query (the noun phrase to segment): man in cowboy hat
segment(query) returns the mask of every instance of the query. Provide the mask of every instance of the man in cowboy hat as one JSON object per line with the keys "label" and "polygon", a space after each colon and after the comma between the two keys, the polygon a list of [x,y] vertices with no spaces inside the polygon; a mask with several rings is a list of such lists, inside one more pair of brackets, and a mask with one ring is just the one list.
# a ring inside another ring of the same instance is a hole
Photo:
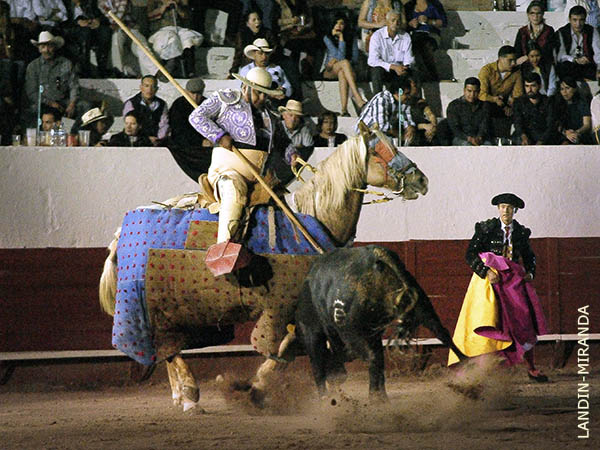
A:
{"label": "man in cowboy hat", "polygon": [[286,164],[282,164],[276,172],[279,179],[286,185],[294,176],[289,167],[294,165],[297,155],[306,161],[311,155],[314,149],[314,131],[311,126],[312,122],[307,122],[304,118],[302,103],[296,100],[289,99],[285,106],[281,106],[277,109],[281,115],[283,124],[283,128],[292,144],[286,153],[285,158]]}
{"label": "man in cowboy hat", "polygon": [[[114,121],[114,117],[105,114],[104,109],[96,107],[91,109],[84,114],[81,119],[81,125],[78,130],[90,130],[89,146],[103,146],[108,142],[102,138],[107,133]],[[76,128],[75,123],[70,133],[75,133]]]}
{"label": "man in cowboy hat", "polygon": [[[510,366],[525,360],[528,368],[528,376],[538,382],[545,382],[549,379],[535,367],[533,348],[537,340],[537,336],[547,333],[545,320],[539,300],[531,283],[535,275],[536,259],[529,242],[531,231],[513,219],[515,213],[526,205],[522,199],[511,193],[503,193],[493,197],[491,203],[498,208],[499,217],[476,223],[474,233],[466,253],[466,260],[474,273],[463,304],[454,335],[454,341],[462,352],[471,357],[489,353],[497,352],[506,359],[505,364]],[[451,354],[449,363],[457,362]]]}
{"label": "man in cowboy hat", "polygon": [[271,76],[265,69],[257,67],[250,70],[246,77],[234,74],[242,83],[241,91],[227,90],[216,91],[190,114],[189,121],[196,131],[211,141],[215,146],[212,152],[212,157],[207,179],[214,191],[215,198],[220,202],[217,244],[224,243],[236,238],[248,193],[248,186],[255,183],[256,179],[246,166],[232,151],[232,146],[237,147],[260,172],[273,165],[273,161],[284,158],[282,152],[286,150],[290,155],[294,152],[293,148],[286,149],[290,144],[273,113],[264,107],[267,95],[277,95],[278,91],[271,88],[272,82]]}
{"label": "man in cowboy hat", "polygon": [[260,67],[266,70],[271,74],[272,80],[281,92],[273,97],[279,100],[283,100],[292,96],[293,91],[292,86],[284,71],[280,66],[269,63],[269,57],[273,49],[269,47],[268,41],[263,38],[257,38],[252,44],[248,45],[244,48],[244,54],[253,61],[241,68],[239,74],[244,77],[247,75],[248,71],[255,67]]}
{"label": "man in cowboy hat", "polygon": [[64,45],[64,39],[47,31],[41,31],[38,40],[30,40],[33,44],[37,46],[41,56],[30,63],[26,68],[24,104],[23,110],[24,120],[28,126],[35,126],[40,85],[42,90],[41,95],[42,108],[48,106],[56,109],[66,117],[75,117],[79,116],[89,109],[89,104],[79,99],[80,90],[78,77],[71,62],[65,57],[57,56],[56,52]]}

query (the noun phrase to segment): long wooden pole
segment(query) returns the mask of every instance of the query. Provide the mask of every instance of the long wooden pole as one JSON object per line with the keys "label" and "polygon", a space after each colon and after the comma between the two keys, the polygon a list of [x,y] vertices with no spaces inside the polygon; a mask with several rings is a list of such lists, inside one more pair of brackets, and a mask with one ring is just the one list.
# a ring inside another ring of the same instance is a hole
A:
{"label": "long wooden pole", "polygon": [[[286,215],[291,222],[298,228],[308,241],[321,255],[325,252],[322,248],[298,220],[288,206],[284,203],[264,180],[250,161],[233,145],[232,150],[236,156],[242,160],[255,178],[269,194]],[[139,46],[158,68],[174,86],[186,99],[195,109],[198,105],[191,96],[171,75],[167,70],[156,58],[149,49],[146,48],[124,23],[111,11],[107,13],[117,24],[132,40],[135,44]]]}

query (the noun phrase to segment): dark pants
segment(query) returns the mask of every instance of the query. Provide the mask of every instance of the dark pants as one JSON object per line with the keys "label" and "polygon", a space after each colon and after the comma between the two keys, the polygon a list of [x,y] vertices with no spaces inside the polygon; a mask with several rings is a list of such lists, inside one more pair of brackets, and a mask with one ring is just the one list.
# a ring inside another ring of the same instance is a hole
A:
{"label": "dark pants", "polygon": [[557,73],[559,78],[562,79],[566,76],[580,80],[588,79],[592,80],[596,80],[596,64],[592,63],[584,65],[579,64],[572,62],[565,61],[558,64],[557,67]]}
{"label": "dark pants", "polygon": [[192,28],[205,36],[205,43],[206,41],[206,33],[204,28],[207,9],[214,9],[223,11],[228,13],[226,35],[233,43],[235,40],[235,36],[240,27],[240,18],[242,11],[242,6],[238,0],[190,0],[189,4],[192,11]]}
{"label": "dark pants", "polygon": [[393,71],[391,69],[389,72],[381,67],[370,67],[370,76],[372,84],[373,90],[373,95],[377,94],[383,90],[384,83],[388,83],[399,76]]}
{"label": "dark pants", "polygon": [[[105,23],[101,23],[99,27],[95,29],[84,27],[75,26],[66,30],[67,51],[79,68],[82,77],[88,77],[93,76],[102,77],[107,76],[109,54],[111,47],[112,32],[110,26]],[[93,48],[96,55],[97,63],[97,74],[90,70],[90,53]]]}

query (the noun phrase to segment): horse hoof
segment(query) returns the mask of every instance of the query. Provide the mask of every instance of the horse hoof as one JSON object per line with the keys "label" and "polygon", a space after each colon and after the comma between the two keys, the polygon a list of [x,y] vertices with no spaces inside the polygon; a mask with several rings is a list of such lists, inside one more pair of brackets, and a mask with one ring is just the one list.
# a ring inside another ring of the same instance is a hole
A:
{"label": "horse hoof", "polygon": [[197,387],[185,386],[183,388],[183,395],[185,399],[190,401],[196,403],[199,401],[199,390]]}
{"label": "horse hoof", "polygon": [[182,404],[182,400],[180,396],[175,396],[175,394],[172,398],[172,399],[174,406],[180,406]]}
{"label": "horse hoof", "polygon": [[191,410],[197,407],[197,402],[185,401],[183,403],[183,411],[186,412]]}
{"label": "horse hoof", "polygon": [[264,391],[254,387],[252,387],[250,391],[250,399],[252,403],[253,404],[257,407],[262,409],[264,406],[265,395]]}

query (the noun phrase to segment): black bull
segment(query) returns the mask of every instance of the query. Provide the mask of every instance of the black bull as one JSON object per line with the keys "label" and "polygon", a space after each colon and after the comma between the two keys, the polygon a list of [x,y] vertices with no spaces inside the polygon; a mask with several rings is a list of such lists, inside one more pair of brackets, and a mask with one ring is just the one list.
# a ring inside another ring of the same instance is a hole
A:
{"label": "black bull", "polygon": [[386,327],[394,321],[398,321],[399,331],[405,337],[411,336],[419,325],[425,326],[445,345],[453,350],[462,359],[466,358],[455,346],[448,331],[442,324],[426,294],[395,253],[381,247],[372,246],[337,249],[321,257],[314,262],[302,287],[296,314],[296,334],[310,358],[313,373],[320,395],[326,395],[325,379],[345,374],[344,363],[358,357],[370,363],[369,370],[370,379],[369,390],[370,397],[386,398],[384,372],[384,358],[382,336]]}

